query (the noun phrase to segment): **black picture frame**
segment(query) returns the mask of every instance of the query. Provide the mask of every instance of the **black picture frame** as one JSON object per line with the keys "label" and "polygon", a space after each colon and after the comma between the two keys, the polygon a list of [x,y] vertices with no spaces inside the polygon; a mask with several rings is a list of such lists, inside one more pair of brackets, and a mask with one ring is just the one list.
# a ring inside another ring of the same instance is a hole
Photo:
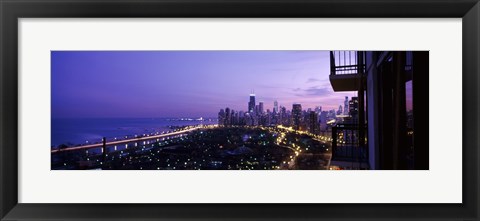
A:
{"label": "black picture frame", "polygon": [[[364,1],[354,0],[246,0],[242,1],[236,0],[119,0],[115,1],[103,0],[98,1],[88,0],[0,0],[1,29],[0,120],[0,214],[1,220],[99,220],[103,219],[118,220],[298,220],[368,220],[372,219],[393,220],[479,220],[479,133],[478,102],[479,98],[480,4],[478,0],[368,0]],[[457,204],[22,204],[18,203],[18,78],[18,18],[50,18],[65,17],[109,18],[128,17],[212,17],[216,18],[237,17],[335,17],[368,17],[377,18],[392,17],[423,18],[427,17],[436,18],[453,17],[462,18],[463,50],[463,80],[463,116],[463,204]]]}

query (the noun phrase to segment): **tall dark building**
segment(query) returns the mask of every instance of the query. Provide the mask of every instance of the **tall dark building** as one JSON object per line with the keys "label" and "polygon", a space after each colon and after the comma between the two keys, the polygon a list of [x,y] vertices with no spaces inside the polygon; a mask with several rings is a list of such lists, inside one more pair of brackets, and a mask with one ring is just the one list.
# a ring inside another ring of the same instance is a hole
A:
{"label": "tall dark building", "polygon": [[255,111],[255,94],[251,93],[253,94],[250,94],[250,99],[248,105],[248,112],[252,113],[253,112]]}
{"label": "tall dark building", "polygon": [[358,115],[358,108],[359,106],[358,101],[358,97],[352,97],[350,101],[349,102],[349,115],[353,117],[351,118],[356,118]]}
{"label": "tall dark building", "polygon": [[320,121],[319,119],[320,125],[320,130],[321,132],[325,132],[327,129],[327,124],[328,118],[327,120],[328,114],[328,112],[326,111],[321,111],[320,116]]}
{"label": "tall dark building", "polygon": [[310,111],[309,114],[309,132],[313,134],[317,134],[318,132],[318,114],[314,111]]}
{"label": "tall dark building", "polygon": [[230,110],[227,106],[227,108],[225,108],[225,118],[224,125],[227,126],[231,125],[231,115]]}
{"label": "tall dark building", "polygon": [[345,96],[344,107],[343,115],[344,113],[344,115],[348,115],[349,114],[348,110],[349,112],[349,108],[348,106],[349,102],[348,100],[348,96]]}
{"label": "tall dark building", "polygon": [[238,117],[238,112],[236,112],[232,109],[231,111],[230,109],[230,118],[229,125],[235,125],[237,121],[236,122],[236,117]]}
{"label": "tall dark building", "polygon": [[243,111],[239,111],[238,116],[239,114],[238,124],[241,125],[245,125],[245,113]]}
{"label": "tall dark building", "polygon": [[302,109],[301,104],[293,104],[292,109],[292,123],[295,130],[299,130],[301,126],[302,118]]}
{"label": "tall dark building", "polygon": [[220,125],[220,126],[225,124],[225,113],[223,109],[221,109],[218,114],[218,125]]}
{"label": "tall dark building", "polygon": [[279,119],[280,124],[285,125],[283,126],[288,126],[288,118],[286,108],[284,106],[280,106],[280,110]]}

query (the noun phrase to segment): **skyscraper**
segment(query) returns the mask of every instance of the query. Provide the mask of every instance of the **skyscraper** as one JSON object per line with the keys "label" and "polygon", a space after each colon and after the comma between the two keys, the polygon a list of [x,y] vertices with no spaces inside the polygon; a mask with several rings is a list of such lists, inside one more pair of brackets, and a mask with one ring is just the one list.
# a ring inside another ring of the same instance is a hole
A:
{"label": "skyscraper", "polygon": [[254,121],[251,115],[252,114],[248,112],[246,113],[245,114],[245,124],[251,126],[255,125],[254,124]]}
{"label": "skyscraper", "polygon": [[231,113],[229,108],[227,108],[229,107],[225,108],[225,118],[224,125],[226,126],[230,126],[231,124],[230,125],[231,121]]}
{"label": "skyscraper", "polygon": [[239,111],[239,115],[238,113],[239,117],[238,124],[241,125],[245,125],[245,113],[243,111]]}
{"label": "skyscraper", "polygon": [[254,113],[255,105],[256,105],[255,102],[255,94],[251,93],[253,94],[250,94],[250,99],[248,105],[248,112],[252,113],[253,111]]}
{"label": "skyscraper", "polygon": [[223,126],[225,123],[225,113],[223,109],[221,109],[218,114],[218,124],[219,126]]}
{"label": "skyscraper", "polygon": [[328,112],[326,111],[322,111],[320,115],[320,130],[321,132],[325,132],[327,129],[327,122]]}
{"label": "skyscraper", "polygon": [[349,109],[348,104],[349,106],[348,96],[345,96],[344,107],[343,115],[344,113],[344,115],[348,115],[349,113]]}
{"label": "skyscraper", "polygon": [[286,108],[282,106],[280,106],[279,123],[285,126],[289,125],[288,124],[288,120]]}
{"label": "skyscraper", "polygon": [[278,103],[275,99],[274,104],[273,112],[274,114],[279,112],[278,105]]}
{"label": "skyscraper", "polygon": [[263,114],[264,112],[264,103],[263,102],[259,102],[259,114]]}
{"label": "skyscraper", "polygon": [[232,109],[230,112],[230,125],[235,125],[237,124],[238,112],[236,112],[236,111]]}
{"label": "skyscraper", "polygon": [[318,116],[316,112],[312,111],[310,111],[309,114],[309,132],[313,134],[317,134],[318,130]]}
{"label": "skyscraper", "polygon": [[292,109],[292,123],[295,130],[299,130],[301,126],[302,113],[302,109],[301,104],[293,104]]}
{"label": "skyscraper", "polygon": [[352,97],[349,103],[349,115],[353,117],[352,118],[356,119],[356,118],[358,114],[358,97]]}

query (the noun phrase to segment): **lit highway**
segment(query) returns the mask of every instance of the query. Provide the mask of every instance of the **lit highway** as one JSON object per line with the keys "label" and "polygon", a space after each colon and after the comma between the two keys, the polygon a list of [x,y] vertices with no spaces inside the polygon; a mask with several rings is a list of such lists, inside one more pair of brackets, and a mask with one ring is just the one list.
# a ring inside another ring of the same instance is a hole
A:
{"label": "lit highway", "polygon": [[[201,126],[189,127],[185,129],[168,133],[156,135],[147,136],[141,137],[122,140],[118,140],[114,141],[106,142],[106,146],[107,146],[130,143],[132,142],[136,142],[148,140],[173,136],[190,132],[195,130],[202,129],[209,129],[217,127],[216,125],[208,125],[204,126]],[[104,143],[94,143],[96,144],[91,144],[72,147],[65,148],[61,149],[52,150],[51,153],[76,150],[87,149],[102,147]]]}

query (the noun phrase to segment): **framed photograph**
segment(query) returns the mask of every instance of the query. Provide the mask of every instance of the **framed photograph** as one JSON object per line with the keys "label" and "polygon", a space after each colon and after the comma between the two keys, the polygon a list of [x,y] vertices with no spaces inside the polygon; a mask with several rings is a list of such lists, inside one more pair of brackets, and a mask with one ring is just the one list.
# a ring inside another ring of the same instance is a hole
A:
{"label": "framed photograph", "polygon": [[100,220],[105,219],[150,220],[174,220],[236,219],[261,220],[286,219],[299,220],[358,220],[362,219],[409,220],[428,219],[479,220],[479,157],[478,145],[479,45],[480,5],[477,0],[457,1],[430,0],[400,1],[247,1],[94,1],[87,0],[37,1],[17,1],[1,0],[0,4],[1,22],[1,110],[0,114],[1,220]]}

